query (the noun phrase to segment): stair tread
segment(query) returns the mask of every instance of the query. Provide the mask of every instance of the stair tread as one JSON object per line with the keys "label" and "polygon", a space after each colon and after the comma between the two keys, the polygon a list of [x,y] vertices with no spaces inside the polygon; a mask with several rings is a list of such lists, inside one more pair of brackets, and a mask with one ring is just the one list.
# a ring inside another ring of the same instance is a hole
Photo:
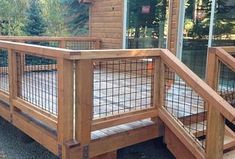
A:
{"label": "stair tread", "polygon": [[[235,147],[235,138],[233,138],[229,136],[225,135],[224,140],[224,150],[231,149],[229,148]],[[201,140],[201,142],[204,146],[205,144],[205,140]]]}
{"label": "stair tread", "polygon": [[224,150],[230,149],[231,148],[235,146],[235,138],[230,136],[225,135],[224,140]]}
{"label": "stair tread", "polygon": [[191,132],[193,134],[197,137],[201,137],[201,136],[205,135],[206,127],[206,123],[207,125],[206,121],[201,121],[203,122],[193,123],[185,127],[187,131]]}
{"label": "stair tread", "polygon": [[225,135],[224,140],[224,144],[229,144],[227,143],[234,142],[235,140],[235,138]]}
{"label": "stair tread", "polygon": [[223,159],[235,159],[235,149],[233,150],[232,150],[224,154]]}

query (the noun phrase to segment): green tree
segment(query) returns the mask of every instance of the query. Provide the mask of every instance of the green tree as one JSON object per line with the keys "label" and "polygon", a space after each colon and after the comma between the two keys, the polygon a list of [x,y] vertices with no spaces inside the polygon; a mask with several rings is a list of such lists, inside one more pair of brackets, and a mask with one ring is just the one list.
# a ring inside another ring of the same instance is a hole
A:
{"label": "green tree", "polygon": [[24,26],[25,22],[25,18],[24,13],[25,15],[26,8],[28,4],[28,0],[22,0],[18,1],[14,0],[1,0],[0,3],[1,8],[0,11],[0,35],[24,35],[24,33],[22,29]]}
{"label": "green tree", "polygon": [[[186,4],[186,22],[191,22],[190,27],[189,29],[189,25],[185,25],[185,30],[187,31],[187,35],[192,37],[195,38],[204,38],[204,39],[208,38],[210,21],[211,11],[211,1],[209,0],[202,0],[204,1],[198,0],[187,0],[185,6]],[[227,8],[227,0],[217,0],[216,3],[215,13],[214,30],[213,35],[217,38],[222,38],[223,36],[224,35],[230,35],[234,27],[233,20],[229,18],[232,13],[232,8]],[[203,12],[204,16],[200,18],[197,14],[200,12]],[[196,13],[195,11],[196,8]]]}
{"label": "green tree", "polygon": [[89,6],[85,4],[81,3],[80,4],[78,0],[62,0],[67,7],[68,10],[66,16],[66,23],[68,27],[68,28],[72,35],[84,35],[88,34],[89,26],[88,21],[89,23]]}
{"label": "green tree", "polygon": [[54,36],[64,36],[68,35],[68,31],[67,27],[65,23],[65,13],[68,12],[67,7],[59,0],[40,0],[41,4],[43,16],[47,24],[46,33],[47,35]]}
{"label": "green tree", "polygon": [[28,10],[27,11],[27,22],[25,27],[25,31],[27,35],[34,36],[40,36],[45,34],[46,30],[46,23],[44,19],[43,18],[41,8],[38,0],[31,0],[29,6]]}

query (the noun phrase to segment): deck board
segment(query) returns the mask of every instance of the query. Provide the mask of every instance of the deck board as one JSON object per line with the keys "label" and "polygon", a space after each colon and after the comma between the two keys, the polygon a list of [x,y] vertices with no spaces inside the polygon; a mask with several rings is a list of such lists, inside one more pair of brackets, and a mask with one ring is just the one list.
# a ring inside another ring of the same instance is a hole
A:
{"label": "deck board", "polygon": [[103,129],[101,130],[93,131],[91,135],[92,140],[95,140],[103,138],[109,136],[114,135],[116,134],[125,132],[136,129],[147,126],[153,125],[154,123],[154,122],[150,120],[152,119],[144,119],[146,120],[142,120],[130,123],[120,125],[108,128]]}

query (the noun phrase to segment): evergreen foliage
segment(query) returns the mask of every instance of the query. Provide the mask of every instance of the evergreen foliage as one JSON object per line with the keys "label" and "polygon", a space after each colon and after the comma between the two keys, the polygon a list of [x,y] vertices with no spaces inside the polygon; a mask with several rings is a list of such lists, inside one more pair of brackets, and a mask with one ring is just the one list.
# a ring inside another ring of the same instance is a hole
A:
{"label": "evergreen foliage", "polygon": [[81,35],[88,34],[88,29],[89,13],[89,9],[88,5],[80,3],[79,2],[78,0],[64,0],[64,5],[65,3],[68,7],[68,11],[66,17],[67,15],[67,20],[66,22],[70,31],[73,35]]}
{"label": "evergreen foliage", "polygon": [[29,7],[26,14],[27,16],[27,22],[25,27],[25,31],[27,35],[32,36],[39,36],[43,35],[46,31],[46,25],[45,21],[42,16],[42,13],[38,0],[31,0],[29,6]]}

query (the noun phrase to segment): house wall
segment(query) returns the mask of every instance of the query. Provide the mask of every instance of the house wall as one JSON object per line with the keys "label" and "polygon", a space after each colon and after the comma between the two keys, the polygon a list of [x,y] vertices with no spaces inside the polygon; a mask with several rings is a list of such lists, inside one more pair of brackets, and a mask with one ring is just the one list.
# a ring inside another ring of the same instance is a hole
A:
{"label": "house wall", "polygon": [[179,15],[179,9],[180,1],[178,0],[170,0],[170,4],[169,9],[170,9],[169,18],[168,37],[168,48],[172,53],[176,54],[177,46],[178,31]]}
{"label": "house wall", "polygon": [[[102,48],[105,49],[120,49],[122,48],[123,34],[123,28],[124,6],[124,0],[91,0],[90,9],[90,36],[101,38],[102,42]],[[179,12],[179,7],[180,1],[178,0],[169,0],[170,2],[170,11],[168,34],[168,49],[172,51],[175,55],[176,54],[177,44],[178,30]]]}
{"label": "house wall", "polygon": [[90,36],[101,38],[102,42],[102,48],[105,49],[121,49],[122,47],[123,33],[123,20],[124,4],[124,0],[93,0],[91,4],[90,11]]}

